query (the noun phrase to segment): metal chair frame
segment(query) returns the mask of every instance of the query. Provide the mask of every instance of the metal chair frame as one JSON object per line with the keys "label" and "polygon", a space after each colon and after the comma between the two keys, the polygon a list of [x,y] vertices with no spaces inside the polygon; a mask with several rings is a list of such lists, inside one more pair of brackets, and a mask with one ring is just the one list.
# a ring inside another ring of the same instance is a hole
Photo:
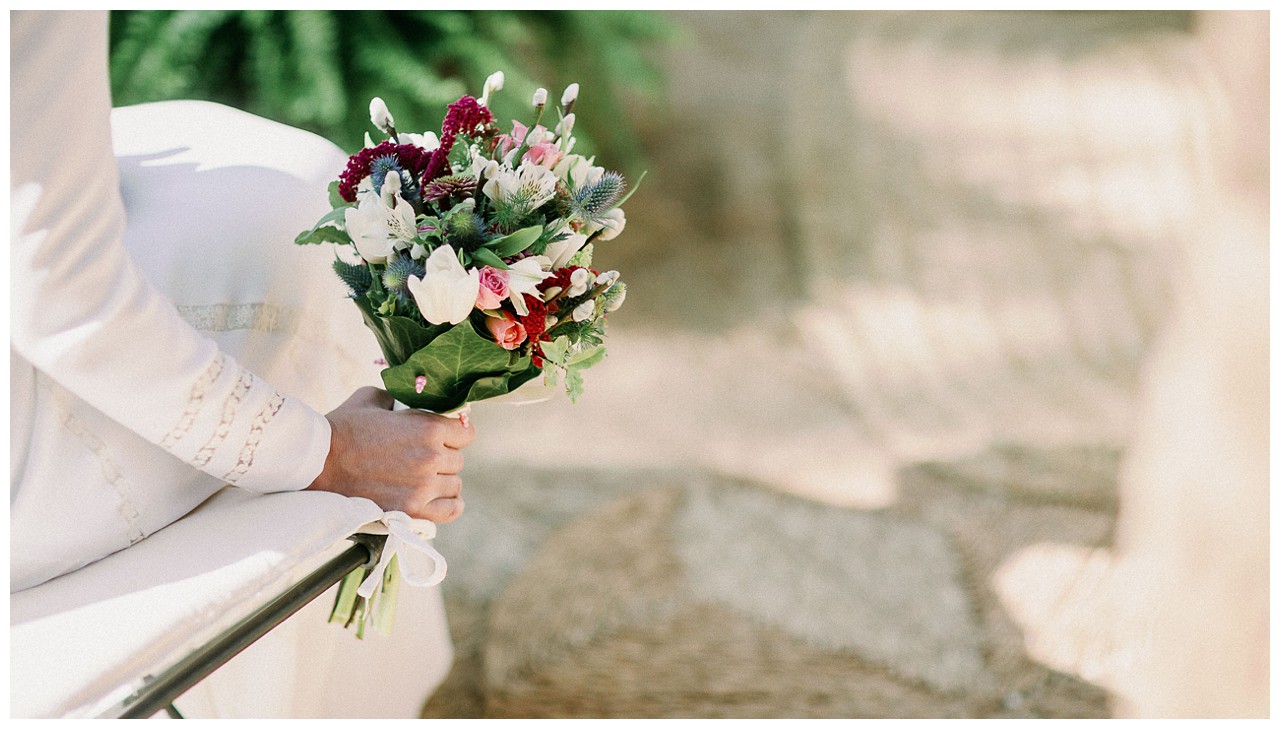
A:
{"label": "metal chair frame", "polygon": [[158,675],[144,677],[144,685],[119,703],[101,714],[98,718],[148,718],[163,711],[173,718],[182,718],[173,701],[313,600],[338,583],[352,571],[362,567],[372,567],[380,557],[387,537],[380,535],[357,534],[351,537],[352,545],[269,602],[195,650]]}

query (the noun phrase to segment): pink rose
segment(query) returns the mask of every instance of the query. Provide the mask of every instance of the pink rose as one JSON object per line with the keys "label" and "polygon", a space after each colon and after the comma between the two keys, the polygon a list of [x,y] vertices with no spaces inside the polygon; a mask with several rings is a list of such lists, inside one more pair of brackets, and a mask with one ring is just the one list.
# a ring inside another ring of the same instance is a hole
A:
{"label": "pink rose", "polygon": [[508,282],[508,274],[504,271],[486,266],[479,271],[480,284],[476,301],[475,307],[484,310],[490,310],[498,308],[502,301],[509,295]]}
{"label": "pink rose", "polygon": [[551,142],[542,142],[527,150],[521,159],[533,164],[551,168],[564,157],[564,153]]}
{"label": "pink rose", "polygon": [[498,344],[505,349],[514,350],[524,343],[527,338],[526,328],[510,312],[501,311],[502,318],[487,317],[486,323],[489,330]]}

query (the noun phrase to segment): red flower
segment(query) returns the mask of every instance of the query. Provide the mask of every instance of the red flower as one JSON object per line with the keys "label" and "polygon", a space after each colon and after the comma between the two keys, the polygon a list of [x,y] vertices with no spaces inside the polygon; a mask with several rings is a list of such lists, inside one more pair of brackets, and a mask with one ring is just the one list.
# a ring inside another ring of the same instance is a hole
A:
{"label": "red flower", "polygon": [[339,178],[339,193],[346,202],[355,202],[357,188],[360,181],[371,173],[372,160],[385,155],[394,155],[401,166],[416,176],[420,175],[425,170],[429,160],[429,153],[415,145],[399,145],[387,140],[374,147],[364,149],[349,158],[347,166]]}
{"label": "red flower", "polygon": [[536,342],[545,331],[546,317],[546,306],[540,298],[524,293],[524,300],[529,311],[527,315],[518,318],[527,333],[530,340]]}
{"label": "red flower", "polygon": [[449,106],[447,114],[442,124],[442,132],[439,146],[432,154],[423,177],[424,184],[447,173],[448,165],[447,158],[459,134],[475,136],[486,130],[494,124],[492,115],[486,107],[480,105],[473,97],[465,96]]}

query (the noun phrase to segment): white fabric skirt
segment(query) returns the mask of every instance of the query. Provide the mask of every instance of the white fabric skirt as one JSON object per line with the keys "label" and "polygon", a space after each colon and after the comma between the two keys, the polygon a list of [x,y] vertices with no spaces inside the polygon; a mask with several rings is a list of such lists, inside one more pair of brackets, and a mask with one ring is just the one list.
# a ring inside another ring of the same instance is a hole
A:
{"label": "white fabric skirt", "polygon": [[[183,317],[249,370],[322,413],[334,408],[359,386],[379,383],[376,344],[330,267],[332,251],[293,245],[293,237],[328,211],[326,186],[343,168],[347,157],[336,146],[315,135],[216,104],[180,100],[122,108],[112,112],[113,138],[128,221],[125,244],[148,278],[171,298]],[[129,431],[56,384],[11,351],[11,591],[33,585],[123,549],[181,517],[225,485],[219,479],[199,471]],[[343,710],[362,716],[413,716],[447,669],[452,656],[438,590],[405,590],[395,637],[335,648],[332,641],[353,639],[328,632],[319,607],[301,614],[218,674],[187,699],[195,715],[274,717],[344,715]],[[357,683],[338,665],[333,671],[315,670],[341,654],[340,664],[374,661],[393,673],[396,656],[413,652],[418,672],[423,654],[439,656],[435,670],[416,674],[398,695],[355,696]]]}

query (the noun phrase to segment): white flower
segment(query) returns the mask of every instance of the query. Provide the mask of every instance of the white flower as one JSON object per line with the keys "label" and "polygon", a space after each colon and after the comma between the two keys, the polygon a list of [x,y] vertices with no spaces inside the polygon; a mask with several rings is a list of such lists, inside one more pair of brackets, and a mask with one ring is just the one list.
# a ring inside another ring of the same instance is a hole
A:
{"label": "white flower", "polygon": [[523,316],[528,314],[528,309],[524,299],[524,294],[528,293],[537,296],[537,285],[551,275],[545,268],[549,267],[550,261],[546,256],[530,256],[511,264],[506,272],[507,278],[509,297],[517,313]]}
{"label": "white flower", "polygon": [[478,270],[466,270],[459,261],[454,250],[447,244],[435,249],[425,262],[426,272],[421,278],[410,276],[407,282],[408,288],[424,318],[432,324],[458,324],[468,317],[477,299],[480,284]]}
{"label": "white flower", "polygon": [[556,134],[563,136],[568,136],[571,132],[574,126],[576,119],[575,113],[566,114],[557,125],[555,129]]}
{"label": "white flower", "polygon": [[412,259],[416,260],[424,258],[426,255],[426,249],[422,244],[414,242],[410,249],[410,254]]}
{"label": "white flower", "polygon": [[555,270],[567,266],[569,261],[585,244],[587,240],[587,235],[580,233],[572,233],[566,228],[567,237],[562,240],[555,241],[548,244],[545,252],[552,262],[551,269]]}
{"label": "white flower", "polygon": [[620,273],[615,270],[610,270],[598,275],[593,282],[593,287],[610,286],[620,278]]}
{"label": "white flower", "polygon": [[545,106],[547,98],[547,90],[544,88],[537,88],[533,94],[532,99],[532,105],[539,108]]}
{"label": "white flower", "polygon": [[579,83],[572,83],[564,90],[561,100],[561,104],[566,107],[573,103],[576,99],[579,91]]}
{"label": "white flower", "polygon": [[379,97],[375,97],[371,100],[369,108],[370,118],[374,126],[384,133],[388,133],[390,129],[394,126],[394,120],[385,102]]}
{"label": "white flower", "polygon": [[594,157],[588,158],[574,154],[568,154],[553,167],[554,175],[572,188],[595,183],[604,173],[606,169],[594,165]]}
{"label": "white flower", "polygon": [[614,239],[622,232],[626,224],[625,212],[620,208],[614,208],[604,214],[601,221],[603,229],[599,236],[599,240],[606,241]]}
{"label": "white flower", "polygon": [[595,307],[595,300],[587,300],[578,305],[572,312],[572,317],[573,321],[578,322],[586,321],[593,318]]}
{"label": "white flower", "polygon": [[425,151],[431,152],[437,149],[440,145],[438,137],[433,131],[427,131],[422,134],[406,133],[402,132],[398,134],[400,144],[411,144],[421,148]]}
{"label": "white flower", "polygon": [[517,195],[527,199],[532,209],[536,209],[551,199],[555,193],[557,178],[549,169],[526,161],[520,164],[519,169],[501,168],[489,177],[483,189],[484,194],[495,200],[506,200]]}
{"label": "white flower", "polygon": [[544,141],[548,131],[540,125],[536,126],[527,133],[525,140],[525,146],[532,147]]}
{"label": "white flower", "polygon": [[593,278],[589,269],[583,268],[577,268],[571,273],[570,280],[570,286],[566,293],[567,297],[576,297],[586,292]]}
{"label": "white flower", "polygon": [[482,94],[478,102],[482,106],[487,106],[491,94],[502,89],[505,81],[505,77],[502,71],[496,71],[488,76],[485,81]]}
{"label": "white flower", "polygon": [[618,294],[607,300],[604,306],[604,310],[608,313],[612,313],[619,309],[625,300],[626,296],[626,288],[622,287]]}
{"label": "white flower", "polygon": [[[394,191],[389,197],[375,194],[371,190],[360,196],[358,205],[346,209],[344,216],[346,230],[360,255],[369,263],[381,263],[399,247],[410,244],[416,236],[416,218],[412,206]],[[389,184],[384,183],[383,190],[399,190],[399,176],[388,175]]]}

